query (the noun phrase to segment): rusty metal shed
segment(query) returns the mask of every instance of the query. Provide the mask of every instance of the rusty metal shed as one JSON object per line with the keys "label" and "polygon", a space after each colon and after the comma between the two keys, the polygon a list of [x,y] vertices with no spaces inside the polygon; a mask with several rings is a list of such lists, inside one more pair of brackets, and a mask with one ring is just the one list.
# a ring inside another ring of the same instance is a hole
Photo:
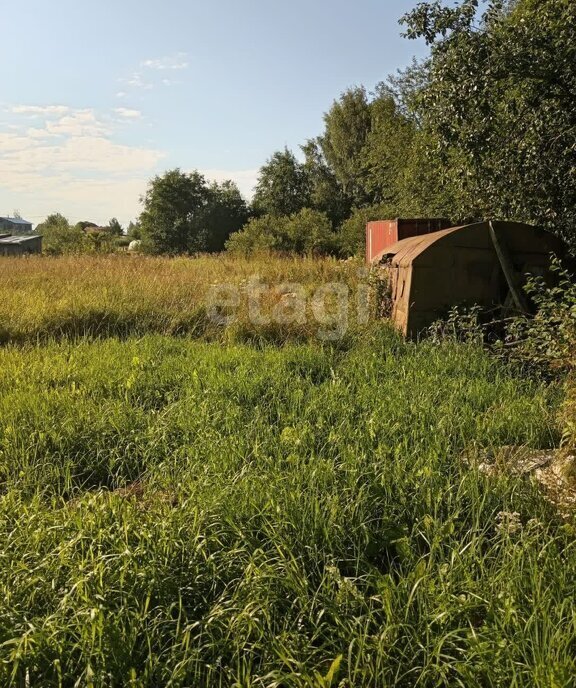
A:
{"label": "rusty metal shed", "polygon": [[369,264],[377,254],[382,254],[382,251],[400,240],[433,232],[448,228],[452,226],[449,220],[440,218],[398,218],[394,219],[370,221],[366,225],[366,260]]}
{"label": "rusty metal shed", "polygon": [[374,262],[384,267],[391,291],[392,305],[392,319],[405,336],[416,336],[455,305],[478,305],[484,308],[493,308],[504,305],[514,310],[522,311],[528,308],[522,288],[528,274],[546,276],[550,274],[551,253],[564,256],[567,251],[562,241],[550,233],[540,228],[516,222],[485,221],[404,239],[388,247],[375,258]]}

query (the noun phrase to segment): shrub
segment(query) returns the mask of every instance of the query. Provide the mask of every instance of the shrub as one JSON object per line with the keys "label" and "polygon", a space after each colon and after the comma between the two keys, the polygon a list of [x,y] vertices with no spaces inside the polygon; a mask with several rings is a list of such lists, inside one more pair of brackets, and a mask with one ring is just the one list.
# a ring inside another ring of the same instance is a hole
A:
{"label": "shrub", "polygon": [[300,255],[328,255],[336,253],[338,249],[337,235],[333,231],[330,221],[325,213],[306,208],[289,216],[282,216],[278,217],[270,215],[254,218],[239,232],[232,235],[226,244],[226,248],[233,253],[247,256],[256,252],[267,251],[275,251]]}

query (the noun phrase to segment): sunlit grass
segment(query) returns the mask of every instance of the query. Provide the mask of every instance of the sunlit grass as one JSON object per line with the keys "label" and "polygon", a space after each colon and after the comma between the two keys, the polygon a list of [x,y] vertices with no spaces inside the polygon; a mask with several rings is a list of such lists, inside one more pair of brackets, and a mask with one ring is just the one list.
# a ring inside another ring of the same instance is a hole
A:
{"label": "sunlit grass", "polygon": [[[278,348],[218,345],[160,336],[3,347],[0,360],[0,685],[270,686],[568,686],[575,674],[575,619],[576,555],[573,531],[561,523],[528,480],[486,477],[460,460],[465,448],[521,444],[544,448],[558,443],[555,389],[520,379],[475,347],[405,344],[386,326],[376,326],[345,349],[315,343]],[[518,511],[521,527],[511,532],[499,527],[498,513]]]}
{"label": "sunlit grass", "polygon": [[[281,297],[282,285],[298,283],[309,299],[320,285],[337,282],[347,286],[353,299],[359,283],[367,281],[361,263],[324,259],[281,258],[267,255],[250,259],[232,258],[225,255],[190,258],[162,258],[122,254],[107,256],[69,256],[57,258],[35,256],[24,259],[0,258],[0,343],[35,341],[66,337],[95,337],[140,335],[150,333],[185,335],[208,340],[266,341],[280,343],[288,339],[304,341],[316,336],[318,327],[309,309],[306,322],[280,325],[276,323],[256,324],[251,320],[245,295],[250,280],[257,278],[270,288],[262,297],[263,311],[268,314]],[[237,288],[240,299],[235,323],[227,328],[220,327],[209,317],[210,290],[219,285],[230,285]],[[349,317],[350,330],[355,328],[355,310],[351,307]]]}

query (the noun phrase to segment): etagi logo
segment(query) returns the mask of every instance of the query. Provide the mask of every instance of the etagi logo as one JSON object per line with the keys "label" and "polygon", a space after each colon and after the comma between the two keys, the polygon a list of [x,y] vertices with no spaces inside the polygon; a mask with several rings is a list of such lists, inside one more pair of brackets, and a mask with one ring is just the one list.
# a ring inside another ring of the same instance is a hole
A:
{"label": "etagi logo", "polygon": [[251,324],[258,326],[266,326],[272,323],[283,325],[296,325],[303,326],[312,322],[318,326],[316,333],[319,339],[327,341],[334,341],[343,337],[348,329],[350,315],[354,312],[357,324],[365,324],[369,321],[371,312],[370,299],[369,271],[362,267],[357,274],[360,279],[353,289],[346,283],[333,281],[316,286],[313,291],[298,282],[285,282],[276,286],[263,282],[259,276],[255,275],[242,285],[227,283],[213,285],[207,295],[206,305],[209,318],[214,323],[223,327],[230,326],[237,321],[241,312],[246,315]]}

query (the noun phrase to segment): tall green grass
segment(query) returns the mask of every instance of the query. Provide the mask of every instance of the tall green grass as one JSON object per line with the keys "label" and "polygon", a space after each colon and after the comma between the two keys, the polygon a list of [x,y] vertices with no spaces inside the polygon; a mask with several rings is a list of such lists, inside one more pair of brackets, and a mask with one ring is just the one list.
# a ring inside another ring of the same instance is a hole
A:
{"label": "tall green grass", "polygon": [[[262,311],[268,315],[281,298],[283,284],[299,283],[309,300],[321,284],[338,282],[349,288],[353,304],[359,284],[367,282],[361,263],[331,259],[281,258],[269,255],[246,259],[223,255],[192,258],[167,258],[120,254],[107,256],[68,256],[60,257],[32,256],[25,259],[0,258],[0,344],[32,342],[87,337],[93,338],[139,336],[146,334],[184,335],[209,341],[237,341],[282,343],[288,340],[306,341],[316,336],[318,327],[309,308],[307,322],[281,325],[275,322],[264,325],[254,323],[250,317],[246,292],[252,279],[257,278],[270,287],[262,298]],[[228,328],[219,327],[210,317],[210,293],[216,286],[225,284],[237,289],[239,300],[235,322]],[[356,330],[355,309],[350,307],[349,317],[350,331]]]}
{"label": "tall green grass", "polygon": [[[405,344],[387,327],[376,327],[346,349],[310,344],[258,349],[239,345],[223,347],[163,336],[0,348],[0,684],[23,686],[392,686],[569,686],[576,674],[576,551],[572,526],[561,523],[528,480],[487,476],[461,461],[464,450],[514,444],[545,447],[558,443],[555,389],[517,377],[474,346]],[[518,513],[509,528],[499,512]]]}

